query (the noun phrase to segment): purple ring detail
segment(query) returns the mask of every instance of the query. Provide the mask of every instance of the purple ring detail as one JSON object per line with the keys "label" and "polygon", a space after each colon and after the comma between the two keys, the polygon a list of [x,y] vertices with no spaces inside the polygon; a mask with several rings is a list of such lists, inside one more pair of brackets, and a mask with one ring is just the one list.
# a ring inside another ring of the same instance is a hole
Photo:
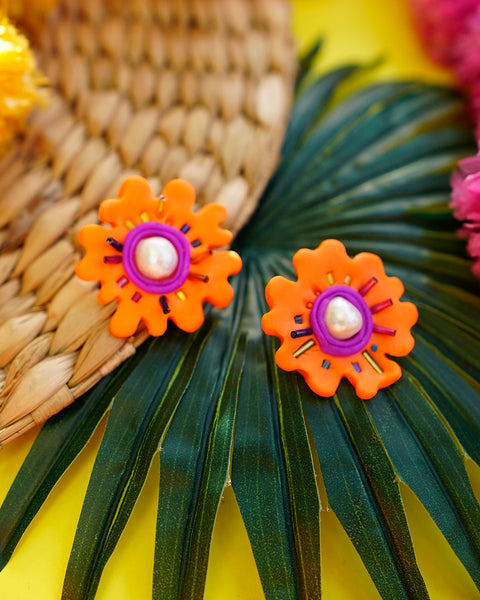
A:
{"label": "purple ring detail", "polygon": [[[165,294],[176,290],[180,288],[187,278],[189,272],[191,253],[189,244],[184,234],[173,227],[160,222],[147,222],[139,225],[129,231],[123,243],[123,265],[127,276],[137,287],[149,293],[156,294]],[[135,252],[137,244],[143,239],[155,236],[159,236],[165,238],[173,244],[178,254],[178,265],[173,275],[163,280],[155,280],[145,277],[138,269],[135,262]]]}
{"label": "purple ring detail", "polygon": [[[344,285],[334,285],[322,292],[316,299],[313,305],[310,315],[310,325],[318,342],[323,352],[336,356],[349,356],[361,351],[366,347],[371,337],[373,330],[373,319],[369,308],[360,293],[348,286]],[[331,335],[324,320],[324,315],[329,303],[335,297],[342,297],[353,304],[359,311],[362,317],[362,328],[357,334],[346,340],[338,340]]]}

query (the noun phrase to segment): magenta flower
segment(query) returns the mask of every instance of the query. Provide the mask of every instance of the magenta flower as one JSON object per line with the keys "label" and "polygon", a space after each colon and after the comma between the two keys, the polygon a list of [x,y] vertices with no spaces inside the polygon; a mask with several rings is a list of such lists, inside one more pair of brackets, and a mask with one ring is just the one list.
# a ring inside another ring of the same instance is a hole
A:
{"label": "magenta flower", "polygon": [[418,31],[432,59],[452,69],[459,85],[468,94],[473,119],[478,123],[480,119],[480,0],[411,0],[412,8]]}
{"label": "magenta flower", "polygon": [[[468,94],[473,118],[476,123],[477,143],[480,139],[480,0],[410,0],[419,33],[433,59],[451,68],[454,72],[460,87]],[[464,223],[459,233],[468,237],[467,251],[475,260],[472,272],[480,279],[480,154],[460,161],[458,170],[452,176],[452,206],[456,218]]]}
{"label": "magenta flower", "polygon": [[455,217],[464,223],[462,228],[459,233],[469,236],[467,247],[467,251],[475,260],[473,267],[473,271],[478,278],[480,278],[480,153],[475,156],[469,157],[459,162],[459,170],[452,175],[452,205]]}
{"label": "magenta flower", "polygon": [[479,0],[411,0],[412,9],[419,33],[427,48],[431,57],[436,61],[447,66],[454,67],[458,61],[459,57],[456,42],[465,31],[472,14],[478,11]]}
{"label": "magenta flower", "polygon": [[[452,44],[455,54],[455,64],[454,66],[458,80],[461,86],[468,89],[478,83],[480,79],[480,2],[477,1],[477,8],[471,13],[466,21],[462,30]],[[470,88],[470,92],[474,91]]]}

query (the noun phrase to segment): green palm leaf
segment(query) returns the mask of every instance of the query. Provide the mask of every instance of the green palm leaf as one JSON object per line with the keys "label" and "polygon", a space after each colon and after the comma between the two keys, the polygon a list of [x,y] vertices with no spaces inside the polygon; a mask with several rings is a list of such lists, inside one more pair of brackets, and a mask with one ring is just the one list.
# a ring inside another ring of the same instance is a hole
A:
{"label": "green palm leaf", "polygon": [[[394,471],[378,434],[370,420],[365,407],[350,389],[345,389],[335,399],[321,404],[312,393],[304,393],[307,414],[310,422],[330,503],[361,555],[374,581],[385,598],[407,599],[412,598],[428,598],[426,587],[416,565],[413,549]],[[350,505],[346,511],[346,504]]]}
{"label": "green palm leaf", "polygon": [[[459,158],[473,151],[470,132],[460,124],[461,102],[447,90],[406,82],[376,84],[335,102],[339,87],[358,67],[348,66],[328,74],[306,87],[312,55],[304,61],[299,80],[305,90],[298,96],[286,138],[283,159],[253,218],[234,243],[244,262],[244,271],[234,280],[235,300],[225,311],[210,310],[201,330],[190,336],[171,327],[164,337],[148,343],[114,375],[44,426],[17,476],[0,511],[0,546],[4,565],[49,492],[82,449],[107,410],[109,417],[88,487],[65,580],[64,599],[93,599],[104,567],[117,542],[143,486],[152,461],[159,452],[161,466],[153,590],[153,598],[200,599],[205,585],[209,547],[218,508],[225,485],[232,485],[246,525],[267,599],[320,599],[320,507],[313,456],[317,452],[329,502],[356,547],[384,599],[420,599],[429,597],[416,561],[398,486],[400,479],[414,490],[480,589],[480,511],[465,470],[463,453],[480,463],[480,359],[479,292],[448,207],[449,174]],[[298,247],[314,247],[330,236],[342,239],[351,255],[368,249],[382,256],[388,274],[402,278],[408,298],[418,304],[420,315],[414,352],[401,361],[404,378],[368,402],[359,401],[348,384],[342,384],[333,399],[315,397],[298,375],[279,371],[272,362],[277,342],[263,335],[259,322],[266,309],[263,290],[272,275],[293,276],[291,259]]]}

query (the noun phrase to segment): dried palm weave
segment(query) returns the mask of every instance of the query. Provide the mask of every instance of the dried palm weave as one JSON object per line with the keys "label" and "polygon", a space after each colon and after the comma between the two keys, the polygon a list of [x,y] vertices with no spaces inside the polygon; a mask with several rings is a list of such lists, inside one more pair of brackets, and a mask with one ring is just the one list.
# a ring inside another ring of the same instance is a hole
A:
{"label": "dried palm weave", "polygon": [[107,324],[115,304],[102,306],[97,302],[95,285],[79,281],[72,272],[80,254],[76,235],[83,224],[96,222],[98,205],[102,199],[115,196],[124,177],[137,172],[148,177],[155,193],[160,193],[163,184],[175,176],[187,179],[196,187],[199,205],[214,200],[223,203],[229,210],[228,227],[237,232],[250,214],[276,163],[287,120],[295,70],[294,50],[290,38],[287,0],[135,0],[129,1],[63,0],[51,16],[43,30],[36,56],[52,83],[52,102],[48,108],[33,115],[26,138],[0,161],[0,443],[4,443],[68,405],[129,356],[146,337],[144,329],[128,340],[112,337]]}

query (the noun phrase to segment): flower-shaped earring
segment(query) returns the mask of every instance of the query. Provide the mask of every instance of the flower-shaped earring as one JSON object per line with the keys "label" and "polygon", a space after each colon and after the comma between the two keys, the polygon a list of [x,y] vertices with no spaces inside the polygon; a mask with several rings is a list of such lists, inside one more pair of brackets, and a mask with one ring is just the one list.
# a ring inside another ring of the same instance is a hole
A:
{"label": "flower-shaped earring", "polygon": [[195,196],[194,188],[185,181],[177,179],[168,183],[159,198],[155,198],[147,181],[143,177],[135,176],[126,179],[120,189],[118,198],[102,201],[99,210],[99,220],[111,226],[87,225],[80,230],[79,240],[87,252],[76,266],[76,274],[86,281],[99,280],[101,285],[98,298],[103,305],[117,299],[118,306],[110,322],[110,330],[118,337],[133,336],[142,320],[151,335],[158,336],[164,334],[169,318],[181,329],[192,333],[204,322],[203,303],[207,301],[219,308],[227,306],[233,298],[233,290],[227,278],[241,270],[241,258],[233,251],[211,251],[230,243],[233,234],[218,225],[226,218],[226,210],[222,205],[214,203],[205,206],[197,212],[192,212]]}
{"label": "flower-shaped earring", "polygon": [[266,299],[271,310],[262,319],[262,327],[265,333],[279,337],[282,343],[275,356],[277,365],[287,371],[299,371],[313,391],[322,396],[333,396],[343,376],[355,386],[357,395],[363,399],[370,399],[381,389],[401,378],[401,367],[386,356],[406,356],[414,346],[414,340],[410,332],[418,317],[417,309],[413,304],[399,300],[405,290],[399,278],[386,276],[381,259],[374,254],[362,253],[351,259],[342,243],[336,240],[326,240],[315,250],[302,249],[295,254],[293,262],[298,279],[295,283],[277,275],[266,285]]}

